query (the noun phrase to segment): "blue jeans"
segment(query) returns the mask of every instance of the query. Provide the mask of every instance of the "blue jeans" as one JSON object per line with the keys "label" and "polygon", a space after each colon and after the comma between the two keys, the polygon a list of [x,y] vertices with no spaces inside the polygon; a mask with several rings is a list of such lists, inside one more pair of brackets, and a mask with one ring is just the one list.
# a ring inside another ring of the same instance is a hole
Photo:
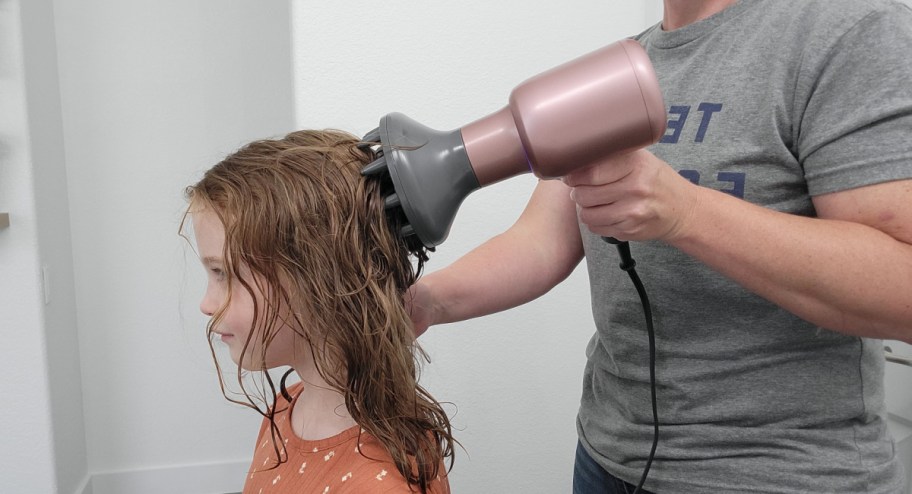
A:
{"label": "blue jeans", "polygon": [[[573,494],[633,494],[637,486],[629,483],[615,477],[603,469],[585,450],[578,442],[575,460],[573,478]],[[653,494],[641,489],[640,494]]]}

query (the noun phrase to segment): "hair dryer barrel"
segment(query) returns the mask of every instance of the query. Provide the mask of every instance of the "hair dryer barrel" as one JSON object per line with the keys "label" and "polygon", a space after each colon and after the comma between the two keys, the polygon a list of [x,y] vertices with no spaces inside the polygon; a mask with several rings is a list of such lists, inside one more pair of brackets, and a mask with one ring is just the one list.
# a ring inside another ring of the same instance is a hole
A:
{"label": "hair dryer barrel", "polygon": [[512,91],[508,106],[461,129],[465,150],[480,185],[484,186],[520,173],[531,171],[540,178],[556,178],[605,158],[648,146],[658,141],[665,132],[666,116],[664,103],[654,70],[643,48],[635,40],[623,40],[566,63],[523,82]]}

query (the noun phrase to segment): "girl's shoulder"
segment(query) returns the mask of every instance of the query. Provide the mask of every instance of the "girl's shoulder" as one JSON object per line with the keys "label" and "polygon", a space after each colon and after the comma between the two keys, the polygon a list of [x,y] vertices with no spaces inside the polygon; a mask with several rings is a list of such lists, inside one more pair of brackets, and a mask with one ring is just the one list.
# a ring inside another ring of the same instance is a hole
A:
{"label": "girl's shoulder", "polygon": [[[375,438],[356,426],[334,437],[316,441],[307,441],[285,446],[284,462],[275,467],[274,451],[258,448],[247,479],[244,492],[264,493],[323,492],[359,494],[365,492],[390,493],[403,493],[416,492],[399,472],[389,454]],[[449,487],[444,468],[441,464],[441,474],[432,484],[428,494],[449,494]]]}

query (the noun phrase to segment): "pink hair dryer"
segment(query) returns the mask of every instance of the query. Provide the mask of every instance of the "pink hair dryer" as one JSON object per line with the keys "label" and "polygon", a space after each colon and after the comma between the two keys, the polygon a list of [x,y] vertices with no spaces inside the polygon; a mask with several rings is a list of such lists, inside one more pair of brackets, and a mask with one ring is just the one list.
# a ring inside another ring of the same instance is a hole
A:
{"label": "pink hair dryer", "polygon": [[365,145],[379,142],[378,158],[363,169],[362,175],[390,180],[392,188],[385,200],[389,214],[404,214],[406,222],[400,233],[403,237],[415,236],[427,247],[435,247],[446,239],[459,206],[472,191],[518,174],[530,172],[543,179],[557,178],[611,156],[625,153],[656,143],[665,132],[666,116],[664,103],[654,70],[645,51],[635,40],[622,40],[533,77],[514,88],[505,108],[458,129],[446,132],[431,129],[399,113],[391,113],[381,118],[379,127],[364,137]]}

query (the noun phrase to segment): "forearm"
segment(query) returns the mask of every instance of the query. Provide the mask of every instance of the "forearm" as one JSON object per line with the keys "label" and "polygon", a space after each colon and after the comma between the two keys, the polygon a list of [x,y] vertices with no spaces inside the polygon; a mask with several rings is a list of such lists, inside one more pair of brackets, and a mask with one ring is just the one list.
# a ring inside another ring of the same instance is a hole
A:
{"label": "forearm", "polygon": [[545,262],[531,262],[528,257],[504,258],[503,252],[511,252],[515,245],[508,232],[488,241],[445,269],[426,275],[422,281],[434,294],[433,318],[431,324],[441,324],[465,320],[502,311],[524,304],[541,296],[565,278],[570,272],[553,272]]}
{"label": "forearm", "polygon": [[804,319],[825,328],[859,336],[912,341],[912,246],[878,229],[857,222],[803,217],[772,211],[740,200],[720,192],[701,188],[687,224],[669,243],[752,291]]}
{"label": "forearm", "polygon": [[540,182],[521,218],[507,231],[487,241],[446,268],[427,275],[420,281],[430,293],[431,325],[460,321],[501,311],[521,305],[544,294],[567,277],[583,257],[582,243],[575,213],[575,206],[569,198],[569,190],[559,182]]}

